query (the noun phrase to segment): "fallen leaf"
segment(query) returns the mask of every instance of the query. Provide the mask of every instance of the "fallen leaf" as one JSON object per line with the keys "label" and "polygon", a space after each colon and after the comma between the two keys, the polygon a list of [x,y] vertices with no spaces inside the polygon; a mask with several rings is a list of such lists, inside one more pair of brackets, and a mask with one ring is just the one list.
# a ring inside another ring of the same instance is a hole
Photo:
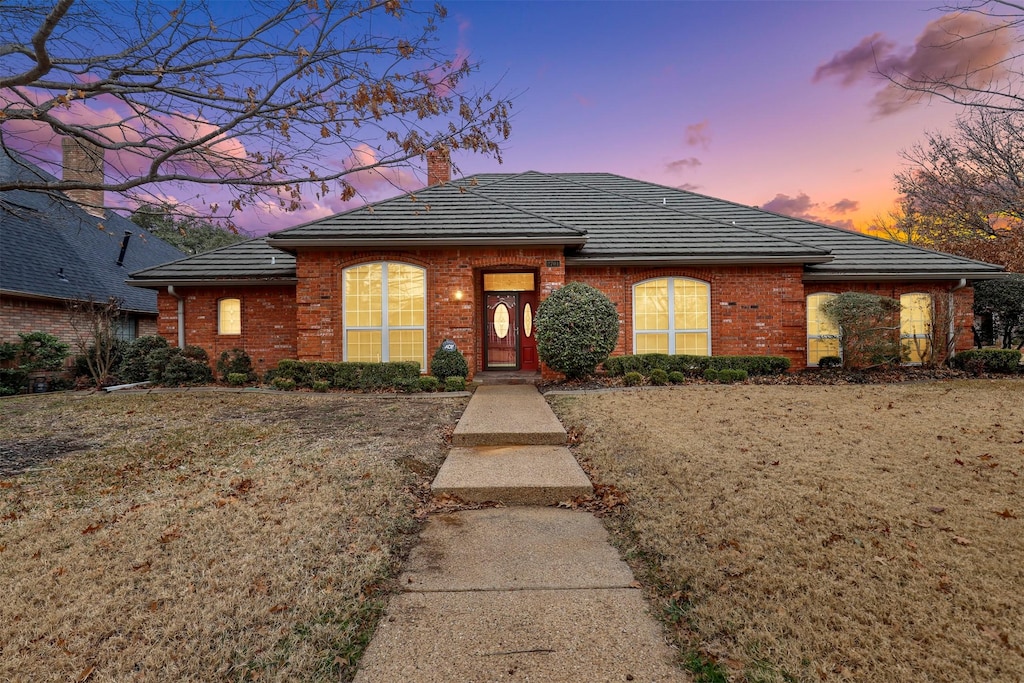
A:
{"label": "fallen leaf", "polygon": [[288,605],[284,603],[279,603],[270,608],[270,613],[279,613],[288,609]]}
{"label": "fallen leaf", "polygon": [[96,522],[98,523],[88,525],[82,532],[82,535],[86,535],[94,533],[103,528],[105,522]]}
{"label": "fallen leaf", "polygon": [[967,546],[972,545],[972,540],[968,539],[961,536],[952,536],[952,541],[957,544],[963,546]]}
{"label": "fallen leaf", "polygon": [[1017,515],[1014,512],[1007,508],[1003,509],[1005,510],[995,512],[996,515],[1005,519],[1018,519]]}
{"label": "fallen leaf", "polygon": [[145,562],[132,566],[133,571],[139,571],[143,573],[150,571],[151,567],[151,561],[147,560]]}
{"label": "fallen leaf", "polygon": [[932,506],[928,508],[930,512],[934,513],[935,514],[940,514],[944,512],[945,508],[944,507],[936,506]]}
{"label": "fallen leaf", "polygon": [[85,683],[92,675],[95,671],[96,668],[95,665],[89,665],[80,673],[76,679],[76,683]]}

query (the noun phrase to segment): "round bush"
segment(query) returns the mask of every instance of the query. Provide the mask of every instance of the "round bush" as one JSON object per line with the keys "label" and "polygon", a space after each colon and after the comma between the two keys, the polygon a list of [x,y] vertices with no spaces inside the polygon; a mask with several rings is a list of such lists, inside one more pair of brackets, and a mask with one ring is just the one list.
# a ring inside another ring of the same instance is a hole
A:
{"label": "round bush", "polygon": [[430,367],[432,375],[442,383],[450,377],[466,377],[469,373],[468,363],[462,353],[458,349],[449,350],[439,347],[435,352],[432,358]]}
{"label": "round bush", "polygon": [[673,384],[678,384],[686,382],[686,377],[683,372],[677,371],[673,371],[668,374],[669,381]]}
{"label": "round bush", "polygon": [[665,370],[658,368],[651,371],[649,379],[651,385],[660,386],[666,385],[669,381],[669,375]]}
{"label": "round bush", "polygon": [[549,295],[538,307],[536,319],[536,336],[539,356],[548,366],[572,379],[593,374],[599,364],[606,360],[616,344],[619,328],[619,316],[614,304],[599,290],[580,282],[571,282]]}
{"label": "round bush", "polygon": [[466,387],[465,378],[461,376],[453,376],[445,379],[444,386],[446,392],[466,391]]}
{"label": "round bush", "polygon": [[424,392],[435,392],[439,390],[441,385],[440,381],[435,376],[421,376],[418,381],[420,390]]}
{"label": "round bush", "polygon": [[165,349],[170,347],[168,341],[160,336],[152,335],[139,337],[126,345],[118,371],[120,381],[128,383],[141,382],[150,379],[150,367],[148,363],[149,354],[158,349]]}
{"label": "round bush", "polygon": [[626,386],[639,386],[643,381],[643,376],[639,372],[633,371],[629,371],[623,376],[624,382]]}
{"label": "round bush", "polygon": [[242,374],[246,376],[246,381],[254,381],[256,376],[253,370],[251,358],[245,350],[240,348],[234,348],[229,351],[222,352],[218,360],[216,365],[218,373],[223,380],[230,382],[230,376],[234,374]]}
{"label": "round bush", "polygon": [[840,368],[842,365],[842,359],[838,356],[822,356],[818,362],[818,367],[821,369],[829,369]]}
{"label": "round bush", "polygon": [[709,368],[704,371],[703,375],[705,380],[714,382],[719,380],[721,374],[717,370]]}

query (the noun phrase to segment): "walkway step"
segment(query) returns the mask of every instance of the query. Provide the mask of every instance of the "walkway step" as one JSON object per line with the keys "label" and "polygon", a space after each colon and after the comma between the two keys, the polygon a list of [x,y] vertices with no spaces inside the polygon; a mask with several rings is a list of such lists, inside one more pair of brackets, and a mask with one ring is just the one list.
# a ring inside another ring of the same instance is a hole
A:
{"label": "walkway step", "polygon": [[593,493],[591,482],[565,446],[490,446],[492,447],[452,448],[432,484],[432,492],[436,495],[450,494],[469,502],[493,501],[511,505],[550,505]]}
{"label": "walkway step", "polygon": [[477,388],[474,395],[454,430],[452,441],[453,446],[548,445],[564,445],[567,441],[566,432],[541,395],[533,385],[485,385]]}

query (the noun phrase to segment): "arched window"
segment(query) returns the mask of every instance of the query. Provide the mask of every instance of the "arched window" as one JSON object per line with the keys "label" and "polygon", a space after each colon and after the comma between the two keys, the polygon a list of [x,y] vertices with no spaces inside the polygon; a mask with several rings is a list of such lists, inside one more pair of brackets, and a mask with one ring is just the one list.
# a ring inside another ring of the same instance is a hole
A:
{"label": "arched window", "polygon": [[425,369],[426,337],[425,330],[426,272],[423,268],[398,262],[367,263],[343,270],[344,360],[352,362],[382,362],[415,361],[420,364],[421,371]]}
{"label": "arched window", "polygon": [[241,303],[239,298],[225,298],[218,301],[218,334],[223,335],[241,335]]}
{"label": "arched window", "polygon": [[816,367],[822,357],[833,356],[837,357],[841,355],[838,326],[826,317],[821,310],[822,305],[837,295],[831,293],[818,293],[808,295],[806,305],[807,327],[807,365]]}
{"label": "arched window", "polygon": [[932,337],[933,331],[932,318],[932,299],[930,294],[924,293],[909,293],[900,295],[901,313],[900,317],[901,335],[901,343],[904,359],[910,364],[921,364],[930,361],[932,353]]}
{"label": "arched window", "polygon": [[669,277],[643,281],[633,286],[634,337],[633,348],[635,354],[656,353],[699,355],[711,355],[710,318],[710,287],[708,283],[688,278]]}

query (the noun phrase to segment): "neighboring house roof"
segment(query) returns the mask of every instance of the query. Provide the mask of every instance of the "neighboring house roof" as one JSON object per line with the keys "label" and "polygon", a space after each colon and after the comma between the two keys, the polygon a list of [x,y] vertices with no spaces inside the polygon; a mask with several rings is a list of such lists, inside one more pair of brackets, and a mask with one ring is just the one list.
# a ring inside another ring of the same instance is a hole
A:
{"label": "neighboring house roof", "polygon": [[563,245],[568,265],[646,265],[803,264],[806,280],[999,278],[1002,267],[887,241],[694,193],[606,173],[540,173],[532,171],[518,174],[479,174],[456,182],[433,186],[275,233],[240,251],[238,245],[133,275],[132,284],[234,279],[240,282],[265,278],[295,278],[294,261],[270,263],[276,248],[293,252],[303,248],[336,247],[413,248],[454,245]]}
{"label": "neighboring house roof", "polygon": [[[123,310],[142,313],[157,313],[156,293],[127,286],[125,280],[131,271],[182,258],[182,252],[122,217],[109,211],[101,218],[90,214],[69,199],[38,192],[0,191],[0,290],[3,294],[52,299],[105,301],[111,296],[119,298]],[[17,178],[29,174],[52,179],[48,174],[20,160],[16,161],[6,153],[0,153],[0,176]],[[117,263],[126,230],[132,233],[121,267]]]}
{"label": "neighboring house roof", "polygon": [[296,261],[293,255],[271,247],[266,242],[266,238],[257,238],[213,250],[181,260],[132,273],[128,283],[137,287],[151,287],[171,285],[223,284],[227,282],[234,284],[287,284],[296,282]]}

